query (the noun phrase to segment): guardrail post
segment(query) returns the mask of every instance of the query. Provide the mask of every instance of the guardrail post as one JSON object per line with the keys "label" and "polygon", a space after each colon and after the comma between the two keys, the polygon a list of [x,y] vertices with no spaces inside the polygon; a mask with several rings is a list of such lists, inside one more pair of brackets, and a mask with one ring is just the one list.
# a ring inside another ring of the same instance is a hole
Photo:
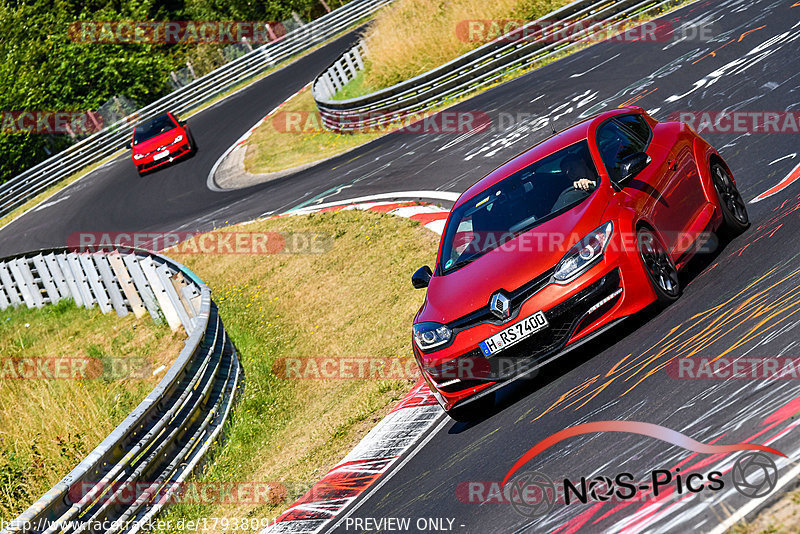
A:
{"label": "guardrail post", "polygon": [[161,281],[156,270],[153,260],[149,257],[146,257],[140,261],[140,265],[145,276],[153,292],[161,310],[168,324],[173,331],[177,330],[182,324],[177,311],[171,301],[164,286]]}
{"label": "guardrail post", "polygon": [[56,254],[56,260],[64,275],[66,283],[69,289],[69,293],[75,302],[77,306],[91,307],[84,302],[84,295],[78,282],[76,277],[72,271],[72,267],[68,258],[67,254]]}
{"label": "guardrail post", "polygon": [[35,307],[40,308],[44,305],[44,299],[42,295],[42,290],[34,279],[33,273],[30,266],[28,259],[23,257],[17,260],[17,264],[25,282],[31,293]]}
{"label": "guardrail post", "polygon": [[92,308],[94,304],[94,297],[86,280],[86,275],[77,254],[73,253],[69,253],[66,258],[74,281],[80,294],[83,305],[87,308]]}
{"label": "guardrail post", "polygon": [[363,41],[360,41],[360,46],[356,46],[353,50],[353,54],[357,67],[359,71],[364,69],[364,59],[362,55],[362,51],[360,51],[364,48]]}
{"label": "guardrail post", "polygon": [[111,311],[110,299],[101,281],[98,273],[93,261],[92,255],[88,253],[81,253],[78,256],[85,272],[90,286],[102,313],[107,313]]}
{"label": "guardrail post", "polygon": [[105,254],[99,253],[93,255],[104,286],[111,301],[111,303],[118,316],[122,317],[128,315],[128,310],[124,303],[122,293],[113,274],[108,260]]}
{"label": "guardrail post", "polygon": [[2,281],[5,291],[9,298],[11,305],[15,306],[19,306],[21,302],[18,289],[11,277],[6,263],[0,262],[0,281]]}
{"label": "guardrail post", "polygon": [[350,53],[345,53],[343,57],[348,67],[351,74],[350,79],[354,78],[357,74],[357,69],[353,59],[354,53],[352,50]]}
{"label": "guardrail post", "polygon": [[116,278],[127,300],[129,306],[133,311],[135,317],[140,318],[146,313],[142,300],[133,283],[131,276],[118,252],[112,252],[107,257]]}
{"label": "guardrail post", "polygon": [[57,303],[60,299],[60,295],[54,283],[53,278],[41,254],[33,257],[32,260],[36,268],[37,273],[43,284],[50,303],[53,304]]}
{"label": "guardrail post", "polygon": [[53,281],[59,293],[60,298],[70,298],[72,297],[64,275],[56,259],[54,253],[43,255],[43,260],[47,266]]}
{"label": "guardrail post", "polygon": [[122,258],[131,276],[136,289],[141,297],[142,302],[153,320],[159,325],[163,322],[155,295],[145,275],[139,262],[138,257],[132,254],[125,254]]}
{"label": "guardrail post", "polygon": [[187,333],[191,332],[193,326],[190,317],[181,300],[177,291],[173,284],[172,273],[166,265],[159,265],[155,270],[163,287],[172,307],[177,315],[180,321]]}
{"label": "guardrail post", "polygon": [[10,305],[10,303],[6,295],[4,285],[0,284],[0,310],[4,310],[7,309]]}
{"label": "guardrail post", "polygon": [[32,288],[30,288],[22,272],[18,263],[19,260],[12,260],[8,263],[8,267],[17,286],[23,298],[24,302],[28,308],[40,307],[34,300],[34,294]]}
{"label": "guardrail post", "polygon": [[343,67],[342,67],[341,59],[334,64],[334,68],[338,76],[341,83],[339,86],[339,88],[343,87],[349,80],[345,71]]}

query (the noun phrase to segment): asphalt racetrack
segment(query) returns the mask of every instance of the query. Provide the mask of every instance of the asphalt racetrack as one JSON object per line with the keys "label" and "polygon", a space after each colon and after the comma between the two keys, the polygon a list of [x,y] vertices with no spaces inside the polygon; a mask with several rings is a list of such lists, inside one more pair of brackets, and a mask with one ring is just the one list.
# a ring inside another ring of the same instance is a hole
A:
{"label": "asphalt racetrack", "polygon": [[[704,443],[752,442],[771,445],[789,458],[776,458],[780,487],[797,480],[794,462],[800,452],[795,416],[800,409],[800,383],[796,380],[680,379],[670,375],[666,363],[675,355],[712,358],[799,356],[797,331],[800,306],[800,184],[789,185],[768,198],[748,205],[752,227],[713,254],[697,258],[686,275],[684,296],[666,310],[641,314],[545,368],[532,380],[504,389],[496,409],[473,423],[442,422],[424,446],[413,450],[401,467],[346,515],[352,519],[408,517],[414,533],[417,518],[452,518],[452,532],[711,532],[739,511],[753,511],[768,499],[743,496],[731,483],[735,454],[698,454],[652,437],[612,432],[587,434],[557,443],[524,467],[558,480],[632,473],[637,480],[648,480],[653,470],[679,467],[686,472],[723,471],[724,489],[680,493],[674,488],[638,499],[555,504],[545,515],[527,516],[506,502],[482,502],[466,490],[471,482],[497,483],[533,444],[567,427],[593,421],[620,420],[656,423]],[[484,131],[453,134],[392,133],[352,152],[281,180],[227,193],[212,192],[205,187],[208,173],[220,155],[267,112],[307,83],[356,39],[351,34],[317,51],[192,118],[189,123],[200,149],[195,157],[140,179],[127,156],[104,166],[0,231],[0,255],[65,244],[72,232],[156,231],[160,232],[204,230],[298,207],[374,194],[420,190],[463,191],[493,167],[561,128],[597,112],[626,104],[640,105],[661,121],[681,111],[797,111],[800,106],[800,2],[725,0],[693,3],[665,17],[673,25],[711,23],[714,40],[672,39],[659,42],[603,42],[458,104],[456,109],[480,111],[492,117],[492,127]],[[785,179],[800,164],[798,136],[791,133],[721,133],[704,134],[731,166],[744,199],[750,201]],[[334,523],[338,532],[363,531],[344,519]]]}

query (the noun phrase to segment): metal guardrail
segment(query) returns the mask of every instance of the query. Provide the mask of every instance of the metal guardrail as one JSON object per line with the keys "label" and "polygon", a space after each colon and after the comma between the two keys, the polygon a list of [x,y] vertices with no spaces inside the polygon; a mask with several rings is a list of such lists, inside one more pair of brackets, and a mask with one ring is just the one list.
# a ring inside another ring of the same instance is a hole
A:
{"label": "metal guardrail", "polygon": [[[365,49],[363,41],[344,54],[319,76],[315,80],[312,87],[314,97],[325,127],[336,132],[349,132],[378,127],[436,108],[494,82],[516,70],[530,66],[535,62],[549,58],[585,41],[593,35],[607,33],[611,24],[623,24],[680,2],[679,0],[578,0],[571,3],[421,75],[367,95],[347,100],[333,100],[332,96],[363,69]],[[568,34],[559,38],[561,32]]]}
{"label": "metal guardrail", "polygon": [[[225,332],[208,287],[187,268],[164,256],[141,251],[100,253],[75,253],[61,248],[0,259],[0,309],[21,305],[36,308],[68,298],[87,308],[97,305],[105,313],[115,310],[120,317],[132,312],[138,316],[149,314],[156,321],[166,321],[173,330],[184,328],[188,338],[176,361],[156,387],[78,466],[3,530],[3,534],[105,532],[134,534],[167,503],[218,437],[229,413],[242,373],[235,347]],[[132,488],[141,493],[136,500],[120,497],[132,493]]]}
{"label": "metal guardrail", "polygon": [[393,0],[354,0],[301,27],[289,32],[279,41],[266,44],[239,58],[195,80],[191,83],[142,108],[133,114],[84,139],[6,182],[0,186],[0,215],[4,215],[52,185],[89,165],[99,162],[124,148],[129,140],[135,123],[169,110],[180,115],[209,101],[236,85],[309,49],[346,29]]}

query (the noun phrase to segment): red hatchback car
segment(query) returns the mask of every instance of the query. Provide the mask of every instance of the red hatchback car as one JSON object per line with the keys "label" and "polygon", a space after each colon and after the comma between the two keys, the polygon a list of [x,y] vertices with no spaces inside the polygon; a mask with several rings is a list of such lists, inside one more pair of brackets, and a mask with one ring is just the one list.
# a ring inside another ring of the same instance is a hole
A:
{"label": "red hatchback car", "polygon": [[509,380],[526,375],[656,301],[666,304],[681,296],[678,273],[716,230],[735,235],[750,226],[746,208],[728,167],[716,150],[682,122],[658,122],[636,106],[603,113],[562,131],[498,167],[462,194],[449,214],[433,271],[425,265],[411,277],[415,288],[428,288],[425,300],[413,323],[413,350],[424,377],[442,406],[455,418],[469,417],[479,398],[493,399],[495,391]]}
{"label": "red hatchback car", "polygon": [[171,113],[167,112],[135,126],[131,145],[133,161],[140,176],[147,172],[185,156],[194,153],[196,146],[186,123],[181,121]]}

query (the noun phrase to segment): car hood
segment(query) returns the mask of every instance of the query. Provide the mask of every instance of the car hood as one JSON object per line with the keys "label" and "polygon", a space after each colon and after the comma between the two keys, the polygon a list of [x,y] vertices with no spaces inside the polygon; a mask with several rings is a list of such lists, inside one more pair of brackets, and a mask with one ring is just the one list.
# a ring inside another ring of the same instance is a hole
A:
{"label": "car hood", "polygon": [[604,210],[607,203],[597,196],[600,191],[596,191],[591,197],[573,209],[545,222],[461,268],[444,276],[434,276],[430,281],[425,302],[415,322],[430,321],[447,323],[485,306],[493,293],[500,289],[513,291],[545,272],[555,267],[570,248],[587,234],[601,225]]}
{"label": "car hood", "polygon": [[175,137],[183,133],[182,129],[177,127],[173,129],[146,140],[135,145],[132,148],[135,153],[146,153],[151,152],[174,141]]}

